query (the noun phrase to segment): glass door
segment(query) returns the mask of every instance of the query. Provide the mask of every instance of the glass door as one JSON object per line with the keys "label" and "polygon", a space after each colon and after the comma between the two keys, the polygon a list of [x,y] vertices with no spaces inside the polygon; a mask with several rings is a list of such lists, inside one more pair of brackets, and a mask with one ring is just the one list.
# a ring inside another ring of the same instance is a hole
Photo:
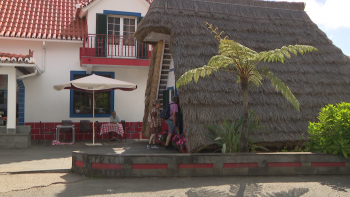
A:
{"label": "glass door", "polygon": [[134,38],[134,34],[136,30],[136,19],[116,16],[109,16],[108,19],[108,37],[107,35],[108,44],[107,51],[108,49],[107,56],[110,57],[136,57],[136,39]]}

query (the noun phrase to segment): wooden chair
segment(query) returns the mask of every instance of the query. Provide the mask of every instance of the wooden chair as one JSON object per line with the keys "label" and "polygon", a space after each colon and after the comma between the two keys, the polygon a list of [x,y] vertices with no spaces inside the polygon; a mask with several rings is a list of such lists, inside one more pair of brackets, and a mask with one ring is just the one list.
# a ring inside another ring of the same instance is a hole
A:
{"label": "wooden chair", "polygon": [[[52,127],[43,127],[41,121],[40,122],[40,137],[38,143],[39,144],[43,133],[44,134],[52,134],[52,136],[53,138],[51,139],[56,139],[54,137],[54,133],[55,133]],[[44,129],[49,129],[49,131],[45,132]]]}
{"label": "wooden chair", "polygon": [[139,121],[136,123],[130,123],[130,125],[124,129],[125,137],[125,142],[127,138],[127,134],[132,133],[136,133],[138,136],[138,141],[140,141],[139,135],[138,132],[139,127],[140,123]]}
{"label": "wooden chair", "polygon": [[[68,132],[72,133],[73,131],[73,129],[71,128],[62,128],[57,131],[59,132],[58,135],[59,135],[60,132],[66,133]],[[62,120],[61,125],[64,126],[69,126],[73,125],[73,122],[70,120]]]}
{"label": "wooden chair", "polygon": [[92,130],[91,125],[89,120],[80,120],[79,133],[79,141],[80,139],[80,135],[81,137],[80,133],[90,133],[91,138],[90,136],[91,140],[92,138]]}

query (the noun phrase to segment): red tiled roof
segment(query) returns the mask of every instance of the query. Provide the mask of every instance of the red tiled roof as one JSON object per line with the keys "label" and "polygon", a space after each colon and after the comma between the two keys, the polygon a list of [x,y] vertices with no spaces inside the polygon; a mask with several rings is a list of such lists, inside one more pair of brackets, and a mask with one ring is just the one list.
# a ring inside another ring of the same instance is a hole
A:
{"label": "red tiled roof", "polygon": [[83,36],[87,33],[87,23],[85,17],[81,19],[76,15],[76,5],[82,0],[0,0],[0,36],[13,37],[33,38],[52,39],[75,40],[82,40]]}
{"label": "red tiled roof", "polygon": [[83,8],[87,6],[93,2],[95,0],[84,0],[79,3],[81,9],[82,8]]}
{"label": "red tiled roof", "polygon": [[33,53],[34,51],[29,50],[29,54],[27,55],[18,54],[4,53],[0,52],[0,63],[25,63],[30,64],[35,63],[33,56]]}

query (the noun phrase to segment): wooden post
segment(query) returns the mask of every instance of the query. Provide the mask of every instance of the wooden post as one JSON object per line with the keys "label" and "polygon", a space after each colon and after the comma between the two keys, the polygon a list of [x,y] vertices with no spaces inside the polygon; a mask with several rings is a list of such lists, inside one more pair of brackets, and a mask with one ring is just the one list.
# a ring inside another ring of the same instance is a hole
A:
{"label": "wooden post", "polygon": [[[151,61],[151,64],[149,70],[151,71],[149,72],[153,71],[153,73],[149,73],[149,77],[148,81],[151,81],[150,85],[146,88],[146,92],[150,90],[149,98],[146,98],[146,101],[150,101],[147,103],[145,103],[145,112],[143,121],[142,132],[143,135],[148,137],[149,135],[149,129],[148,116],[153,107],[152,104],[156,99],[158,94],[157,92],[159,84],[158,85],[159,79],[160,71],[162,63],[161,60],[162,60],[163,50],[163,41],[158,41],[157,46],[152,49],[156,50],[155,61]],[[154,62],[153,66],[152,62]]]}

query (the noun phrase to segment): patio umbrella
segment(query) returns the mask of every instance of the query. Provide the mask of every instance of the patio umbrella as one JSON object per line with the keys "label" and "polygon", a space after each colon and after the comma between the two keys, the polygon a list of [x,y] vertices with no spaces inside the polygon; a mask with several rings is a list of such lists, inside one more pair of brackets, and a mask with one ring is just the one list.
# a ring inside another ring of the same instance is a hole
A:
{"label": "patio umbrella", "polygon": [[54,89],[58,91],[65,89],[73,89],[91,92],[93,93],[93,144],[91,145],[95,145],[94,141],[95,137],[95,130],[94,126],[95,118],[95,91],[102,91],[115,90],[117,89],[125,91],[131,91],[137,89],[137,85],[127,82],[109,78],[92,74],[92,75],[78,79],[59,85],[54,85]]}

